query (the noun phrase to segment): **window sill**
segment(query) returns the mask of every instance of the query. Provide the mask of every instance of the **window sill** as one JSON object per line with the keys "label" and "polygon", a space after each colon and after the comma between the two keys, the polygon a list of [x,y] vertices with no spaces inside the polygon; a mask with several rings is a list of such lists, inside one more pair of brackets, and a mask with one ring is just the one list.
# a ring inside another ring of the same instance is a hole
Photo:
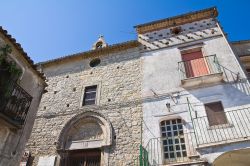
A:
{"label": "window sill", "polygon": [[232,124],[227,123],[229,124],[224,124],[211,126],[210,125],[207,129],[209,130],[220,129],[231,128],[235,126]]}
{"label": "window sill", "polygon": [[182,86],[182,87],[187,88],[191,88],[202,87],[200,86],[215,84],[223,81],[223,73],[214,73],[216,74],[212,74],[196,77],[192,77],[181,80]]}
{"label": "window sill", "polygon": [[93,104],[91,105],[83,105],[79,107],[81,108],[96,108],[100,106],[97,104]]}

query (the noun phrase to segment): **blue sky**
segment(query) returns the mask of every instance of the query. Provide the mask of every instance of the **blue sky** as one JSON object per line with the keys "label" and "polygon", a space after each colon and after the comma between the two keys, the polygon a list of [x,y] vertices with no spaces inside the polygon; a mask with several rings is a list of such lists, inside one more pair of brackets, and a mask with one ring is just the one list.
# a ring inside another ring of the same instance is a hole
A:
{"label": "blue sky", "polygon": [[219,13],[219,19],[226,33],[231,41],[239,40],[250,39],[250,23],[249,19],[250,15],[249,9],[250,1],[246,0],[155,0],[41,0],[2,0],[0,11],[0,25],[10,33],[17,40],[32,59],[36,62],[44,61],[49,59],[53,59],[58,57],[89,50],[100,34],[104,35],[106,41],[110,44],[136,39],[136,35],[133,26],[139,24],[169,17],[214,6],[217,6]]}

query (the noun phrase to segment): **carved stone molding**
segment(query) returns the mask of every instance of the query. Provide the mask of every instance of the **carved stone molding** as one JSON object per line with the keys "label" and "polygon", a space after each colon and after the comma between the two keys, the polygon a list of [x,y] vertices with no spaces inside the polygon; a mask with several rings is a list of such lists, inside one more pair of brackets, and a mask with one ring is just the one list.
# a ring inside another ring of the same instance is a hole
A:
{"label": "carved stone molding", "polygon": [[81,149],[100,148],[106,146],[108,146],[112,144],[112,132],[111,123],[101,114],[96,112],[90,111],[82,113],[76,115],[67,122],[61,132],[58,138],[57,147],[58,150],[66,150]]}

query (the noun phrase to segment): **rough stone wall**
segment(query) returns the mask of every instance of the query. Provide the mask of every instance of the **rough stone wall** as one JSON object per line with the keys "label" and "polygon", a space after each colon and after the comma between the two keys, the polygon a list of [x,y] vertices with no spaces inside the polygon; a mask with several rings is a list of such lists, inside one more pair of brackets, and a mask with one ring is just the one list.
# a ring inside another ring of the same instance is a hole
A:
{"label": "rough stone wall", "polygon": [[[138,156],[138,152],[140,140],[140,125],[142,114],[141,103],[139,99],[141,94],[141,62],[138,48],[126,50],[115,54],[100,57],[101,64],[93,68],[89,67],[89,63],[91,59],[87,59],[79,61],[74,61],[43,68],[48,80],[47,93],[43,95],[36,120],[34,125],[32,134],[27,145],[27,149],[31,151],[32,156],[34,156],[33,165],[37,163],[39,156],[52,155],[56,155],[56,143],[59,135],[66,122],[70,120],[76,114],[86,111],[95,111],[104,115],[111,123],[113,127],[115,138],[113,138],[113,143],[108,152],[109,165],[132,165],[134,156]],[[87,106],[82,106],[82,99],[84,88],[90,85],[98,85],[98,90],[97,105]]]}

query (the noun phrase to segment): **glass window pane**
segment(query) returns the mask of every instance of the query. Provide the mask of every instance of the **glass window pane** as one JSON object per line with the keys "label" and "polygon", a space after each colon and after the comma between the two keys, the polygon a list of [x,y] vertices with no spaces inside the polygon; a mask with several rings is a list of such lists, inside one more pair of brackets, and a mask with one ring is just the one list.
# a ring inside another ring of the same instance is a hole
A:
{"label": "glass window pane", "polygon": [[161,130],[164,131],[167,129],[165,127],[161,127]]}
{"label": "glass window pane", "polygon": [[85,88],[85,92],[87,92],[96,91],[97,87],[97,85],[93,85],[95,86],[89,86]]}
{"label": "glass window pane", "polygon": [[185,145],[181,145],[183,151],[184,149],[185,151],[186,147]]}
{"label": "glass window pane", "polygon": [[169,146],[169,151],[174,151],[174,147],[173,146]]}
{"label": "glass window pane", "polygon": [[167,126],[167,131],[171,131],[171,126]]}
{"label": "glass window pane", "polygon": [[170,121],[166,121],[166,125],[170,125]]}
{"label": "glass window pane", "polygon": [[162,133],[162,137],[166,137],[166,133]]}
{"label": "glass window pane", "polygon": [[177,125],[173,125],[173,130],[177,130]]}
{"label": "glass window pane", "polygon": [[85,87],[84,99],[83,100],[83,105],[91,105],[95,104],[96,95],[96,91],[97,87],[96,85],[93,86]]}
{"label": "glass window pane", "polygon": [[89,93],[86,93],[85,95],[85,99],[95,99],[96,97],[96,92],[93,93],[93,92]]}
{"label": "glass window pane", "polygon": [[175,158],[175,157],[174,153],[170,153],[170,158]]}
{"label": "glass window pane", "polygon": [[173,135],[171,134],[173,133],[169,132],[167,133],[168,137],[171,137]]}
{"label": "glass window pane", "polygon": [[175,139],[175,144],[179,144],[179,139],[177,139],[179,138]]}
{"label": "glass window pane", "polygon": [[169,157],[168,153],[165,153],[164,155],[165,159],[168,159]]}
{"label": "glass window pane", "polygon": [[174,131],[174,136],[178,136],[178,131]]}
{"label": "glass window pane", "polygon": [[184,141],[185,143],[184,138],[179,139],[181,140],[181,143],[184,143]]}
{"label": "glass window pane", "polygon": [[176,155],[177,153],[177,157],[181,157],[181,152],[177,152]]}
{"label": "glass window pane", "polygon": [[187,155],[186,151],[183,151],[183,157],[186,157]]}
{"label": "glass window pane", "polygon": [[165,146],[164,149],[165,152],[168,152],[168,146]]}
{"label": "glass window pane", "polygon": [[178,124],[179,123],[182,123],[182,120],[181,119],[177,119]]}
{"label": "glass window pane", "polygon": [[176,150],[180,150],[180,146],[178,145],[175,146]]}
{"label": "glass window pane", "polygon": [[162,121],[161,124],[161,126],[164,126],[165,125],[165,121]]}
{"label": "glass window pane", "polygon": [[172,120],[172,124],[176,124],[177,123],[176,120]]}
{"label": "glass window pane", "polygon": [[178,129],[183,129],[183,126],[182,125],[178,125]]}
{"label": "glass window pane", "polygon": [[167,140],[163,140],[163,145],[168,145]]}
{"label": "glass window pane", "polygon": [[171,146],[173,143],[172,139],[169,139],[168,142]]}

